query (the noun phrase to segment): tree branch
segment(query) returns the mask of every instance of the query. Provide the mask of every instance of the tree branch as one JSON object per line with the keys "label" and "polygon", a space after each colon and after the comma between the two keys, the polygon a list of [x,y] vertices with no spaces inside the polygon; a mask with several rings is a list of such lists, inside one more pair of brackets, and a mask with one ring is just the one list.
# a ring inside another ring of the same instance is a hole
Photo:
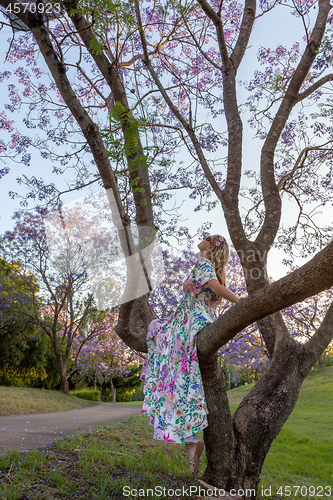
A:
{"label": "tree branch", "polygon": [[195,133],[191,125],[187,122],[173,103],[167,93],[162,83],[152,65],[148,54],[147,43],[142,23],[140,9],[138,0],[135,0],[135,5],[137,20],[139,28],[140,36],[144,54],[144,60],[145,64],[169,108],[182,125],[190,137],[208,181],[209,181],[216,195],[220,199],[221,197],[221,190],[216,181],[209,167]]}
{"label": "tree branch", "polygon": [[313,365],[319,358],[326,348],[331,341],[333,336],[333,302],[329,308],[326,314],[324,319],[319,327],[313,336],[308,340],[304,346],[305,362],[304,360],[303,369],[306,375]]}
{"label": "tree branch", "polygon": [[296,99],[295,104],[301,101],[310,95],[316,90],[322,86],[326,83],[333,80],[333,74],[328,74],[320,79],[303,92],[299,94],[297,98]]}
{"label": "tree branch", "polygon": [[279,181],[277,185],[279,191],[283,189],[284,189],[286,182],[292,178],[294,174],[297,170],[302,168],[307,157],[308,152],[311,151],[317,150],[321,151],[321,150],[325,151],[327,149],[323,147],[333,142],[332,140],[331,140],[317,147],[307,147],[302,150],[297,159],[294,166],[291,171],[284,175]]}
{"label": "tree branch", "polygon": [[256,4],[256,0],[246,0],[244,10],[241,26],[238,38],[236,44],[230,57],[230,59],[234,67],[236,72],[241,62],[248,44],[252,30],[255,18]]}
{"label": "tree branch", "polygon": [[[230,65],[230,59],[228,53],[227,46],[225,40],[223,26],[221,16],[221,10],[218,15],[211,6],[206,0],[197,0],[208,17],[214,24],[217,32],[218,42],[222,60],[222,65],[226,67]],[[221,4],[222,7],[222,1]]]}
{"label": "tree branch", "polygon": [[316,21],[308,44],[288,86],[287,90],[273,121],[262,149],[261,158],[261,181],[266,213],[264,222],[258,235],[256,241],[261,247],[267,251],[273,243],[277,233],[280,224],[281,212],[281,201],[275,179],[274,164],[274,155],[277,144],[291,111],[295,104],[298,97],[298,92],[316,57],[318,49],[325,31],[326,23],[330,8],[330,4],[329,0],[319,0],[319,9]]}

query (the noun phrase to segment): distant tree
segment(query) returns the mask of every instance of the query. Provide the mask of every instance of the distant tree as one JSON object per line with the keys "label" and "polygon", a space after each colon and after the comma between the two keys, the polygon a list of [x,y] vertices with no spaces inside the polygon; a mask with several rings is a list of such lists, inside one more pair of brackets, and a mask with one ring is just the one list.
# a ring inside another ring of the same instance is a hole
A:
{"label": "distant tree", "polygon": [[[23,309],[7,303],[15,322],[19,315],[21,321],[28,323],[49,337],[56,359],[62,392],[69,393],[68,379],[77,368],[77,358],[81,347],[98,333],[102,331],[102,327],[97,321],[101,316],[94,303],[93,294],[89,290],[87,268],[98,260],[100,245],[96,245],[97,234],[89,232],[92,228],[84,218],[80,218],[77,212],[73,211],[68,219],[68,226],[64,229],[61,218],[53,216],[49,221],[51,225],[50,232],[47,236],[44,222],[47,213],[17,215],[18,219],[13,231],[5,233],[1,248],[2,253],[12,265],[17,265],[17,280],[23,280],[25,273],[29,273],[25,281],[24,295],[19,299],[27,304],[27,308]],[[76,233],[89,239],[89,243],[83,251],[76,237]],[[76,340],[77,352],[73,355],[74,340]]]}
{"label": "distant tree", "polygon": [[126,377],[130,372],[131,367],[140,365],[143,361],[142,357],[128,347],[115,333],[115,327],[117,320],[116,315],[107,314],[103,320],[97,325],[92,324],[90,328],[93,332],[97,330],[102,332],[92,337],[89,342],[83,345],[79,353],[77,366],[79,373],[92,381],[94,389],[98,383],[102,388],[101,400],[105,400],[106,395],[105,391],[108,385],[112,395],[112,402],[116,403],[115,389],[113,383],[113,378],[121,376]]}
{"label": "distant tree", "polygon": [[0,375],[3,384],[15,379],[28,380],[32,379],[27,374],[33,370],[35,380],[40,376],[45,377],[45,368],[48,349],[36,325],[30,318],[33,309],[30,300],[30,293],[31,287],[37,293],[39,288],[35,276],[30,273],[25,274],[18,263],[11,265],[2,259],[0,271]]}

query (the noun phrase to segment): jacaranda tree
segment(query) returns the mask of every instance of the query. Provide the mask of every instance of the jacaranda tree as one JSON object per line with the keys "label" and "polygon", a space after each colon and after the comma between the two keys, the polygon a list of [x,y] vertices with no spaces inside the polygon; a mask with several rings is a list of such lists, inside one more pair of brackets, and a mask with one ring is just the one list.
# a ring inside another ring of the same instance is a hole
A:
{"label": "jacaranda tree", "polygon": [[[91,290],[88,286],[88,270],[98,265],[99,260],[96,239],[101,242],[104,236],[98,235],[81,214],[74,210],[66,217],[67,225],[63,228],[61,219],[53,214],[48,215],[46,210],[39,210],[35,213],[16,214],[17,220],[14,230],[5,233],[0,246],[0,251],[9,263],[17,268],[17,279],[26,286],[24,296],[25,308],[17,307],[17,300],[10,303],[8,308],[14,321],[30,324],[48,337],[56,359],[60,380],[60,391],[69,394],[69,377],[76,371],[80,352],[83,346],[103,330],[103,325],[98,320],[104,317],[102,312],[97,310]],[[83,239],[89,239],[89,243],[83,248]],[[77,234],[79,234],[82,247],[78,243]]]}
{"label": "jacaranda tree", "polygon": [[[272,443],[294,407],[303,380],[333,337],[333,305],[307,342],[298,342],[291,335],[280,311],[333,286],[333,248],[328,227],[320,229],[313,215],[313,206],[331,203],[332,191],[331,161],[332,103],[329,71],[332,57],[330,1],[326,0],[255,1],[199,0],[195,2],[184,0],[146,2],[137,0],[115,3],[108,0],[43,2],[39,0],[22,4],[8,0],[0,0],[5,24],[12,27],[14,35],[6,54],[7,60],[16,64],[17,86],[9,81],[10,102],[1,117],[10,139],[1,143],[2,154],[29,163],[29,149],[34,146],[57,163],[54,170],[63,173],[70,162],[77,173],[71,190],[99,180],[107,191],[124,253],[131,258],[139,248],[143,253],[157,230],[177,236],[177,217],[171,217],[168,229],[164,210],[173,192],[184,190],[210,209],[219,202],[234,247],[240,259],[249,296],[226,312],[215,322],[198,334],[197,344],[209,415],[204,435],[208,465],[203,477],[207,482],[227,490],[256,488],[264,460]],[[256,321],[271,361],[268,369],[231,417],[223,377],[217,363],[217,351],[244,328]],[[248,49],[257,18],[264,18],[273,8],[291,11],[304,28],[304,37],[288,49],[281,44],[274,49],[262,47],[258,55],[261,66],[243,86],[248,95],[244,102],[239,102],[237,74]],[[149,305],[149,278],[146,273],[148,292],[120,306],[116,333],[132,348],[145,353],[147,326],[153,315]],[[292,255],[298,248],[306,256],[314,256],[308,263],[273,284],[269,284],[267,272],[267,254],[275,243]],[[244,133],[254,133],[262,148],[257,171],[243,168]],[[26,100],[30,102],[25,122],[28,129],[39,128],[39,137],[32,139],[18,130],[7,114],[23,107]],[[49,200],[56,191],[55,187],[33,177],[24,181],[30,186],[29,196]],[[281,227],[282,202],[289,198],[300,209],[296,221],[286,228]],[[186,146],[188,164],[173,165],[168,159],[182,145]],[[130,222],[137,224],[140,236],[138,249],[135,245],[130,228]],[[136,285],[136,269],[129,267],[127,287]],[[250,186],[241,190],[242,173],[244,169]],[[249,200],[246,211],[240,208],[240,195]],[[244,132],[244,117],[255,130]],[[2,75],[2,80],[11,79],[7,70]],[[42,76],[45,71],[51,76],[51,83]],[[187,236],[186,230],[180,229],[178,236]]]}
{"label": "jacaranda tree", "polygon": [[102,401],[105,396],[105,388],[111,389],[112,403],[116,403],[116,392],[113,383],[113,378],[121,376],[126,377],[130,372],[130,367],[142,364],[142,358],[135,352],[128,348],[120,338],[116,334],[114,330],[116,323],[116,314],[106,314],[104,319],[96,325],[92,324],[90,328],[94,332],[99,332],[92,336],[89,340],[80,350],[78,358],[78,372],[92,382],[95,389],[97,382],[102,388]]}

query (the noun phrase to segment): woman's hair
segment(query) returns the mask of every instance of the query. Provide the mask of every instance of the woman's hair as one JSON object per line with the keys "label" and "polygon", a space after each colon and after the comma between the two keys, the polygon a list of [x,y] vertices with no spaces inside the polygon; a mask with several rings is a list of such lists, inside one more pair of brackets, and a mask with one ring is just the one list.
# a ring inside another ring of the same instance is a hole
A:
{"label": "woman's hair", "polygon": [[[210,242],[212,249],[211,253],[209,257],[213,265],[217,278],[219,282],[222,286],[226,286],[225,268],[229,257],[229,248],[227,243],[225,239],[219,235],[211,236],[211,240]],[[222,297],[219,297],[218,302],[219,306],[222,300]]]}

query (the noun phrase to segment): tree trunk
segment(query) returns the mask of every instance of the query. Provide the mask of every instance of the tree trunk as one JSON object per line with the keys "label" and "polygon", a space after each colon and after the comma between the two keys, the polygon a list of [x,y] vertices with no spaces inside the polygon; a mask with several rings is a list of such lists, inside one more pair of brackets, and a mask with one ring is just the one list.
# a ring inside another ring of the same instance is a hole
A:
{"label": "tree trunk", "polygon": [[277,436],[296,404],[302,382],[305,376],[300,367],[300,362],[302,354],[298,344],[290,339],[287,343],[284,339],[275,350],[274,357],[268,369],[248,395],[243,400],[231,419],[230,412],[225,389],[224,378],[217,361],[216,356],[199,356],[200,366],[208,408],[208,426],[204,431],[204,437],[208,464],[202,479],[207,483],[228,492],[236,490],[240,497],[253,499],[257,490],[262,466],[273,441]]}
{"label": "tree trunk", "polygon": [[[208,484],[236,494],[243,498],[255,498],[263,464],[272,443],[277,436],[296,404],[301,385],[310,368],[305,362],[307,354],[303,345],[291,339],[281,313],[276,313],[258,321],[258,327],[263,337],[271,360],[269,367],[254,387],[241,403],[231,419],[223,375],[217,361],[217,355],[206,355],[198,350],[199,362],[208,409],[208,426],[204,431],[204,437],[208,464],[202,479]],[[267,282],[265,264],[261,259],[257,259],[256,266],[259,279],[247,279],[247,285],[253,294],[264,287]]]}
{"label": "tree trunk", "polygon": [[110,382],[110,387],[112,398],[112,403],[116,404],[116,392],[115,388],[113,384],[112,376],[111,375]]}
{"label": "tree trunk", "polygon": [[97,373],[98,372],[94,371],[93,378],[93,387],[96,391],[97,379]]}
{"label": "tree trunk", "polygon": [[61,382],[60,392],[65,394],[69,395],[69,385],[68,380],[64,377],[60,376]]}
{"label": "tree trunk", "polygon": [[65,367],[58,347],[56,344],[52,343],[56,357],[57,361],[58,370],[60,378],[60,384],[61,384],[60,388],[60,392],[69,395],[69,385],[68,380],[66,376],[66,367]]}
{"label": "tree trunk", "polygon": [[107,384],[105,380],[102,382],[101,395],[101,400],[102,402],[106,402],[106,392]]}

